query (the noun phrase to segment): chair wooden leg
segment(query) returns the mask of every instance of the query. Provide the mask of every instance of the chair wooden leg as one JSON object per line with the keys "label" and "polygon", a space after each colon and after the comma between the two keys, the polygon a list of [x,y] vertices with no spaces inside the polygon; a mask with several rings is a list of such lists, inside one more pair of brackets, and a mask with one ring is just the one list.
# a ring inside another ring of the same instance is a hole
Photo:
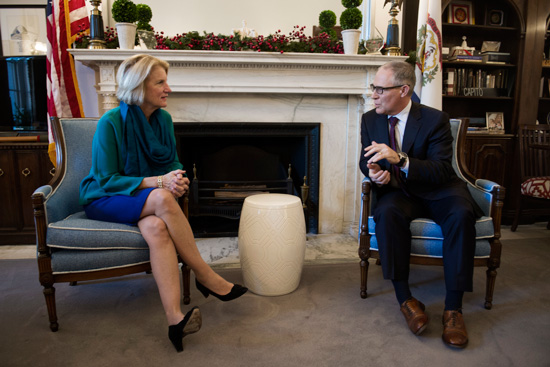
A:
{"label": "chair wooden leg", "polygon": [[367,284],[368,270],[369,264],[368,260],[361,260],[360,262],[361,280],[360,295],[363,299],[367,298]]}
{"label": "chair wooden leg", "polygon": [[43,295],[44,293],[50,324],[50,328],[52,332],[58,331],[58,326],[56,310],[55,289],[53,286],[44,286]]}
{"label": "chair wooden leg", "polygon": [[493,267],[489,266],[486,272],[487,276],[486,285],[486,294],[484,307],[489,310],[492,308],[493,295],[495,286],[497,271],[496,272],[496,267]]}
{"label": "chair wooden leg", "polygon": [[190,304],[190,268],[185,264],[183,264],[182,269],[182,285],[183,299],[183,303],[186,305]]}

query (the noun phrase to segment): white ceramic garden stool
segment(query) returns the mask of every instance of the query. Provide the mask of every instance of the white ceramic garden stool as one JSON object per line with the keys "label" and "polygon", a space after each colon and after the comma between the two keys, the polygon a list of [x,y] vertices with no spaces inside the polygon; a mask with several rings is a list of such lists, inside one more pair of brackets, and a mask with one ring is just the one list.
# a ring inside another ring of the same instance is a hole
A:
{"label": "white ceramic garden stool", "polygon": [[255,294],[267,296],[277,296],[287,294],[295,290],[299,286],[305,255],[306,242],[305,223],[301,199],[296,196],[284,194],[259,194],[245,198],[240,219],[238,240],[239,254],[244,284]]}

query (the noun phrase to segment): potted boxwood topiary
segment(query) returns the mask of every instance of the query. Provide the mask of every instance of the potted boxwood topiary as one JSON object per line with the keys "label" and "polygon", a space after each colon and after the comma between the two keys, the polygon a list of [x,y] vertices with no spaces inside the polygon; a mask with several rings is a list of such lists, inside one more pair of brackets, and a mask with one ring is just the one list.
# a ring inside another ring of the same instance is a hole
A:
{"label": "potted boxwood topiary", "polygon": [[329,10],[325,10],[320,13],[319,17],[319,21],[320,31],[326,33],[333,38],[337,38],[337,33],[334,27],[336,25],[337,17],[333,11]]}
{"label": "potted boxwood topiary", "polygon": [[116,23],[115,25],[117,30],[120,49],[133,49],[135,45],[136,29],[137,27],[135,23],[137,19],[137,9],[135,4],[130,0],[114,0],[112,7],[112,17]]}
{"label": "potted boxwood topiary", "polygon": [[362,23],[362,13],[357,7],[362,4],[362,0],[342,0],[342,5],[347,9],[342,12],[340,19],[340,24],[342,28],[342,34],[344,46],[344,54],[357,54],[359,42],[360,34],[361,33],[359,29]]}
{"label": "potted boxwood topiary", "polygon": [[153,29],[150,23],[152,16],[152,10],[148,5],[144,4],[136,4],[137,16],[137,32],[141,47],[149,49],[154,49],[157,43]]}

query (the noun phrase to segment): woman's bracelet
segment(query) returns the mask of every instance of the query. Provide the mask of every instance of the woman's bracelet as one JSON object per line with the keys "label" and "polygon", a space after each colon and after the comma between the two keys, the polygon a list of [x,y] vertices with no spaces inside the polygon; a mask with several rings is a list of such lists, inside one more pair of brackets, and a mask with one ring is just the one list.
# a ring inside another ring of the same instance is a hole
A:
{"label": "woman's bracelet", "polygon": [[159,188],[163,188],[163,176],[158,176],[157,179],[157,187]]}

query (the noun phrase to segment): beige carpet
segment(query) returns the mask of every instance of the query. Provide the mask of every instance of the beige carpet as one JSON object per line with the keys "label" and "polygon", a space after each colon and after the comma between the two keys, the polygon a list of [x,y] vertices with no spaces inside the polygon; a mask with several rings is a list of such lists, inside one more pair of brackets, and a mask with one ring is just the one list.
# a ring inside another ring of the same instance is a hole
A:
{"label": "beige carpet", "polygon": [[[550,235],[523,240],[504,239],[502,266],[498,274],[493,310],[483,309],[485,274],[481,267],[475,270],[475,291],[466,295],[464,309],[471,344],[464,350],[451,350],[440,340],[444,288],[441,268],[413,266],[411,277],[413,294],[425,303],[431,319],[428,329],[418,338],[409,332],[397,305],[390,283],[383,280],[379,266],[371,265],[369,275],[369,299],[359,298],[359,267],[353,263],[305,266],[300,287],[291,294],[278,297],[262,297],[249,293],[237,301],[224,303],[212,298],[204,299],[193,286],[191,305],[199,305],[204,316],[202,331],[184,338],[185,352],[177,354],[167,338],[167,328],[155,283],[151,275],[129,276],[116,281],[91,282],[72,287],[62,283],[56,286],[60,330],[56,333],[50,333],[42,290],[37,278],[36,261],[28,259],[0,261],[0,322],[2,326],[0,337],[0,366],[7,366],[211,366],[470,366],[549,366],[550,314],[547,306],[550,302]],[[240,269],[219,269],[220,273],[231,281],[241,282]]]}

